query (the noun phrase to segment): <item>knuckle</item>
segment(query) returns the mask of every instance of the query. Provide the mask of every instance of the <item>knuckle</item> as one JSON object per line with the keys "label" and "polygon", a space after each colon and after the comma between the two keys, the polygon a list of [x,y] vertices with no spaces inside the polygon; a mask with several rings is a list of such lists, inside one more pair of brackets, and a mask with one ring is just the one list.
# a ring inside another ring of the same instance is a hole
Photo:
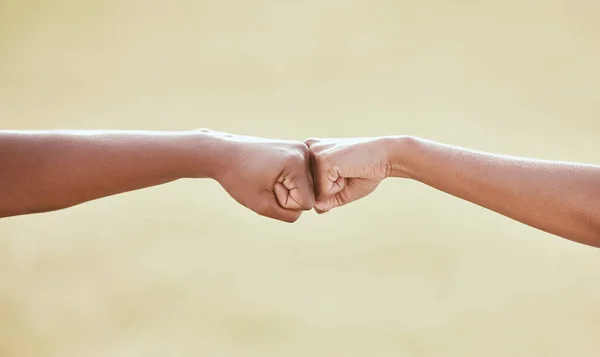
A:
{"label": "knuckle", "polygon": [[301,143],[299,148],[301,152],[302,152],[304,156],[306,156],[310,155],[311,151],[309,147],[306,144],[302,143]]}
{"label": "knuckle", "polygon": [[286,158],[288,162],[296,164],[297,163],[304,163],[310,153],[309,149],[304,144],[300,143],[301,144],[295,144],[295,147],[291,150],[288,153]]}
{"label": "knuckle", "polygon": [[314,206],[315,196],[314,198],[314,193],[311,186],[311,188],[306,188],[305,192],[300,192],[300,196],[298,202],[299,209],[306,210],[311,210]]}
{"label": "knuckle", "polygon": [[303,154],[304,156],[310,153],[310,149],[309,148],[306,144],[302,142],[297,142],[299,143],[294,144],[294,149]]}
{"label": "knuckle", "polygon": [[314,144],[319,142],[319,139],[312,137],[304,140],[304,143],[308,146],[314,145]]}
{"label": "knuckle", "polygon": [[327,153],[321,152],[323,153],[313,153],[314,160],[317,167],[322,167],[326,166],[329,161],[329,156]]}

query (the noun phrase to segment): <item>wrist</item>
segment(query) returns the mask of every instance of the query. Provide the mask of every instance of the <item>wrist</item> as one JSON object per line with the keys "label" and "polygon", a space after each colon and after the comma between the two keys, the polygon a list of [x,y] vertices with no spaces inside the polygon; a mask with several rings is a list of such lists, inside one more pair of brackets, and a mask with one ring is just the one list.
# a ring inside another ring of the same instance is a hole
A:
{"label": "wrist", "polygon": [[388,177],[413,178],[415,167],[414,163],[416,162],[415,157],[418,156],[421,139],[410,136],[391,136],[387,137],[383,137],[383,141],[386,155],[390,169]]}
{"label": "wrist", "polygon": [[178,145],[182,150],[177,154],[184,158],[182,170],[182,174],[183,178],[209,178],[216,179],[219,169],[219,154],[221,143],[211,130],[204,129],[181,132],[176,138]]}
{"label": "wrist", "polygon": [[193,138],[194,143],[188,146],[193,153],[192,166],[189,171],[192,178],[210,178],[219,181],[229,170],[231,166],[232,156],[232,152],[235,148],[230,139],[233,135],[207,129],[200,129],[189,132]]}

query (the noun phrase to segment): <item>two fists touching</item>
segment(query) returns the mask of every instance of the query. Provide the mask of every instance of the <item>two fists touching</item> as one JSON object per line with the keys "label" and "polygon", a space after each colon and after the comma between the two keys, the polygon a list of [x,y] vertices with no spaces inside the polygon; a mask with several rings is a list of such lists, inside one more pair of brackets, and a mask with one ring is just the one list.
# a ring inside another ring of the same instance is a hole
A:
{"label": "two fists touching", "polygon": [[315,208],[320,213],[362,197],[372,191],[389,172],[389,165],[379,140],[355,139],[310,139],[305,142],[267,139],[201,129],[180,132],[136,131],[0,131],[0,218],[62,209],[100,198],[158,185],[184,178],[211,178],[217,180],[236,201],[261,215],[287,222],[295,222],[303,211]]}
{"label": "two fists touching", "polygon": [[464,199],[536,228],[585,244],[600,246],[600,184],[600,166],[537,160],[490,154],[441,144],[407,136],[390,137],[339,139],[308,139],[303,142],[277,141],[233,136],[231,140],[238,149],[224,151],[233,153],[226,162],[230,162],[235,169],[223,170],[228,174],[217,178],[229,193],[242,204],[260,214],[287,222],[295,222],[304,210],[315,209],[319,214],[365,197],[376,189],[382,180],[388,177],[410,178],[447,193]]}
{"label": "two fists touching", "polygon": [[374,190],[382,180],[390,175],[391,167],[389,156],[384,146],[385,139],[309,139],[304,142],[273,140],[251,137],[224,134],[220,136],[226,143],[224,165],[215,178],[236,201],[261,215],[287,222],[295,222],[303,211],[314,209],[320,214],[366,196]]}
{"label": "two fists touching", "polygon": [[62,209],[100,198],[162,184],[184,178],[215,178],[235,200],[259,214],[286,222],[295,222],[303,211],[313,209],[322,213],[364,197],[376,189],[385,177],[409,178],[542,230],[582,243],[600,247],[600,165],[546,161],[498,155],[456,147],[408,136],[342,139],[309,139],[304,142],[274,140],[227,134],[204,129],[184,132],[128,131],[0,131],[0,218]]}

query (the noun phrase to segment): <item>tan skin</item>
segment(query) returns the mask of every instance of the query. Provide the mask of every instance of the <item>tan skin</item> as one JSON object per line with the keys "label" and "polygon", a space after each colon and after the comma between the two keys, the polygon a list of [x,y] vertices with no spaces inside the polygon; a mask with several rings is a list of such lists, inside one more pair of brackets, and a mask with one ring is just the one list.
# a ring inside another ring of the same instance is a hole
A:
{"label": "tan skin", "polygon": [[441,144],[409,136],[347,139],[309,139],[304,142],[274,140],[221,133],[208,130],[185,132],[79,131],[58,131],[30,132],[0,131],[0,217],[4,217],[58,210],[103,197],[166,183],[183,178],[209,178],[217,180],[236,201],[261,215],[287,222],[295,222],[303,211],[313,209],[322,213],[365,197],[376,189],[383,179],[393,177],[412,179],[547,232],[588,245],[600,247],[600,166],[535,160],[495,155]]}
{"label": "tan skin", "polygon": [[314,202],[313,188],[308,165],[309,149],[301,142],[264,139],[233,135],[205,130],[185,132],[75,131],[20,132],[10,131],[0,132],[0,217],[52,211],[69,207],[103,197],[161,184],[184,178],[211,178],[217,180],[236,201],[261,215],[287,222],[295,222],[304,210],[312,210]]}
{"label": "tan skin", "polygon": [[396,137],[346,139],[309,139],[304,142],[311,148],[316,196],[315,210],[322,213],[364,197],[376,189],[382,180],[389,177],[397,177],[415,180],[447,193],[466,200],[531,226],[579,243],[600,247],[600,166],[583,164],[544,161],[496,155],[441,144],[417,138],[404,136]]}

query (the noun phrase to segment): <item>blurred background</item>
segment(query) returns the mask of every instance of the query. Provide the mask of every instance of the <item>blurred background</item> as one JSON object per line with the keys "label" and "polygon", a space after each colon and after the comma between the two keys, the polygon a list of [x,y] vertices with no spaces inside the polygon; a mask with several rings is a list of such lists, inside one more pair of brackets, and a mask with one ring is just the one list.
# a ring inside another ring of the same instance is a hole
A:
{"label": "blurred background", "polygon": [[[59,212],[0,220],[0,357],[59,356],[537,356],[596,356],[600,351],[600,261],[597,250],[545,234],[415,182],[388,180],[370,197],[320,217],[310,211],[292,226],[263,218],[235,203],[216,182],[186,180],[104,199]],[[308,137],[408,134],[491,152],[540,158],[600,163],[600,3],[593,0],[447,1],[438,0],[174,1],[111,0],[97,1],[0,0],[0,128],[5,129],[114,129],[181,130],[204,128],[257,136],[301,140]]]}

